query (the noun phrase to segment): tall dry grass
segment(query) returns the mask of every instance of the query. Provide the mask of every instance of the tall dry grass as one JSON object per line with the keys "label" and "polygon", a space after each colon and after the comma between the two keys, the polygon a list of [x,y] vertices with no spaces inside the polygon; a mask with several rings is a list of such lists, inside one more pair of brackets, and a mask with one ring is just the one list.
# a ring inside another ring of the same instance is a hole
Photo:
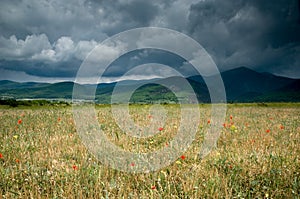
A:
{"label": "tall dry grass", "polygon": [[[226,120],[218,143],[218,147],[202,160],[197,159],[203,137],[210,124],[210,106],[200,106],[202,120],[199,122],[197,136],[191,147],[176,161],[169,166],[157,171],[144,174],[136,174],[126,173],[109,168],[98,161],[88,152],[77,134],[72,116],[72,110],[68,108],[43,107],[30,109],[26,108],[9,108],[1,107],[0,112],[0,198],[166,198],[298,198],[300,193],[300,109],[296,106],[275,106],[261,107],[254,105],[246,106],[228,106]],[[112,118],[109,106],[100,106],[96,108],[99,122],[111,142],[127,150],[149,152],[165,146],[176,133],[179,123],[179,114],[177,106],[164,106],[168,111],[166,123],[158,134],[148,139],[139,139],[129,137],[119,128]],[[149,124],[149,106],[131,106],[130,112],[135,122],[142,126]]]}

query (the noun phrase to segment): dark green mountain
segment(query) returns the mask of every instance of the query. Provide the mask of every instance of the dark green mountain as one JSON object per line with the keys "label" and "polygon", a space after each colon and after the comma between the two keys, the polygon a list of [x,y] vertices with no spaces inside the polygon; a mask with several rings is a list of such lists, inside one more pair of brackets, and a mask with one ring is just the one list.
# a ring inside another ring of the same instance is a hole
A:
{"label": "dark green mountain", "polygon": [[[239,68],[224,72],[221,74],[224,82],[228,101],[246,102],[255,100],[256,102],[258,96],[262,96],[272,91],[278,90],[291,84],[296,80],[283,77],[279,77],[271,74],[265,73],[259,73],[244,67]],[[270,101],[277,101],[277,98]],[[261,100],[264,101],[262,97]]]}
{"label": "dark green mountain", "polygon": [[[75,84],[76,88],[79,88],[78,98],[94,100],[99,103],[111,103],[111,96],[114,91],[115,98],[117,103],[122,102],[127,99],[130,91],[133,91],[129,99],[133,103],[155,103],[153,102],[168,103],[172,102],[176,103],[180,100],[187,103],[194,103],[193,96],[183,82],[187,82],[193,89],[199,102],[209,103],[210,99],[209,92],[204,80],[201,76],[193,76],[185,79],[181,77],[171,77],[164,79],[142,80],[134,80],[95,85],[83,85]],[[221,73],[225,88],[228,102],[300,102],[300,80],[277,76],[267,73],[261,73],[242,67]],[[39,98],[52,99],[56,98],[67,99],[72,99],[72,95],[74,82],[64,82],[51,84],[47,83],[37,83],[33,82],[21,83],[4,80],[0,82],[0,93],[1,98],[30,99]],[[97,87],[95,96],[87,96],[90,90]],[[113,91],[116,85],[118,85],[119,90]],[[215,78],[214,75],[206,79]]]}
{"label": "dark green mountain", "polygon": [[22,83],[15,82],[7,80],[4,80],[0,81],[0,90],[5,89],[15,89],[32,88],[37,88],[42,87],[48,85],[47,83],[28,82]]}
{"label": "dark green mountain", "polygon": [[71,99],[72,97],[72,92],[74,84],[73,82],[63,82],[51,84],[45,83],[20,83],[14,82],[0,81],[0,90],[2,98],[9,98],[24,99],[31,98],[29,99],[39,98],[56,99],[54,98]]}

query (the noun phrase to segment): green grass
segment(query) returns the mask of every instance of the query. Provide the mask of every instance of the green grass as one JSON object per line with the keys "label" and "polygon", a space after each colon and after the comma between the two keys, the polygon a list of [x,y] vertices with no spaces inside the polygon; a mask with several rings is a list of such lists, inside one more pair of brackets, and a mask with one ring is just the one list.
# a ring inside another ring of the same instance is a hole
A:
{"label": "green grass", "polygon": [[[199,105],[202,119],[199,123],[196,138],[191,147],[183,154],[185,158],[180,158],[169,166],[155,172],[136,174],[127,173],[116,170],[104,165],[88,152],[77,135],[71,108],[47,106],[41,107],[24,107],[10,108],[2,106],[0,110],[0,198],[126,198],[291,198],[298,198],[300,194],[300,104],[268,104],[264,106],[253,104],[234,104],[228,106],[226,120],[216,149],[202,160],[197,158],[204,135],[209,127],[210,105]],[[96,105],[97,118],[110,141],[128,151],[141,151],[146,152],[153,151],[165,146],[174,136],[179,124],[179,111],[177,105],[167,105],[163,107],[168,111],[166,123],[162,132],[148,139],[139,139],[129,137],[119,128],[112,118],[110,106]],[[149,124],[149,105],[131,105],[130,110],[133,120],[141,126]]]}

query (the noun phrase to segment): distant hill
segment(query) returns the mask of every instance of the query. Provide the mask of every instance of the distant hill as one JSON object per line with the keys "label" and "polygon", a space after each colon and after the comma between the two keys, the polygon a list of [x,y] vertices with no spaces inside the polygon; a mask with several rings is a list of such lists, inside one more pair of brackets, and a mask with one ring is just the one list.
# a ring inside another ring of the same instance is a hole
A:
{"label": "distant hill", "polygon": [[72,82],[63,82],[51,84],[47,83],[20,83],[14,82],[0,81],[0,90],[2,98],[9,98],[24,99],[31,98],[29,99],[40,98],[45,98],[50,99],[55,98],[70,99],[72,98],[72,94],[74,83]]}
{"label": "distant hill", "polygon": [[[179,93],[179,98],[186,97],[187,102],[191,102],[190,95],[182,86],[182,81],[187,81],[195,91],[198,101],[204,103],[210,102],[209,91],[202,76],[194,76],[184,79],[181,77],[171,77],[163,79],[143,80],[128,80],[104,84],[94,85],[76,85],[81,90],[81,94],[85,95],[86,91],[96,86],[95,100],[99,103],[111,103],[111,96],[116,84],[120,88],[118,93],[114,93],[120,100],[128,94],[128,92],[134,88],[135,91],[130,98],[130,102],[135,103],[151,103],[158,102],[165,103],[178,103],[178,97],[171,90],[175,91]],[[221,73],[225,88],[228,102],[300,102],[300,79],[293,79],[277,76],[267,73],[260,73],[245,67],[241,67]],[[56,98],[71,99],[74,83],[72,82],[63,82],[51,84],[49,83],[39,83],[33,82],[21,83],[4,80],[0,82],[0,93],[1,98],[7,98],[24,99],[28,98],[32,99],[39,98],[52,99]],[[161,84],[168,84],[170,88],[163,87]],[[205,78],[214,78],[214,76],[210,76]]]}
{"label": "distant hill", "polygon": [[[254,98],[256,102],[258,99],[257,97],[282,88],[287,86],[295,81],[294,79],[284,78],[286,77],[281,77],[266,73],[259,73],[244,67],[239,68],[224,72],[221,74],[225,85],[226,93],[228,97],[227,100],[229,101],[246,102],[250,102],[254,100]],[[265,101],[262,97],[260,100]],[[275,98],[272,100],[277,101]]]}
{"label": "distant hill", "polygon": [[5,89],[16,89],[31,88],[35,88],[42,87],[48,85],[47,83],[42,83],[30,82],[20,83],[7,80],[4,80],[0,81],[0,90]]}

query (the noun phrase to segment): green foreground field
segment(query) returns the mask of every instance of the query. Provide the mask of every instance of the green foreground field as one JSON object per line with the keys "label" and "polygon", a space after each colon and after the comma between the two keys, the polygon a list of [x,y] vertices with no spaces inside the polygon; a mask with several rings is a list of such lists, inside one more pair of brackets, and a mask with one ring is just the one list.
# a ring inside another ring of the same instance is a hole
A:
{"label": "green foreground field", "polygon": [[[240,104],[227,106],[227,113],[217,146],[211,153],[201,160],[197,156],[201,148],[201,144],[209,126],[214,124],[210,117],[210,105],[199,105],[202,119],[198,124],[198,129],[195,141],[174,163],[158,171],[139,174],[127,173],[116,170],[102,164],[85,148],[76,132],[72,111],[70,107],[55,107],[51,106],[10,108],[5,106],[0,107],[0,198],[169,198],[299,198],[300,194],[300,108],[299,104],[277,104],[273,105]],[[125,150],[139,152],[150,152],[166,146],[175,135],[179,126],[180,109],[175,105],[164,105],[168,117],[164,126],[157,126],[157,134],[151,138],[139,139],[127,136],[114,121],[109,106],[96,106],[97,120],[111,142]],[[146,105],[132,105],[129,110],[134,121],[141,126],[147,126],[152,118],[149,111],[152,106]]]}

